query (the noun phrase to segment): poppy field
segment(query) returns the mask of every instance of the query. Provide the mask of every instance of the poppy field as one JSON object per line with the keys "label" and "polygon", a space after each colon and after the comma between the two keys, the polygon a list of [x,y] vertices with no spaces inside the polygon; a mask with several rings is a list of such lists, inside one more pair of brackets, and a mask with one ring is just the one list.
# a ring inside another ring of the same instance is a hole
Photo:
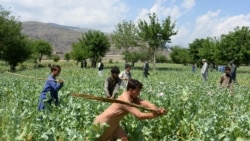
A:
{"label": "poppy field", "polygon": [[[240,67],[237,74],[238,84],[233,86],[233,93],[226,89],[219,87],[218,84],[222,72],[214,70],[209,73],[208,82],[204,83],[201,78],[199,68],[195,73],[191,72],[191,66],[161,64],[154,73],[152,69],[148,72],[151,74],[147,79],[143,77],[141,66],[136,66],[131,70],[133,78],[139,80],[144,84],[141,92],[140,97],[149,101],[160,107],[168,108],[168,114],[151,120],[141,120],[137,119],[131,115],[126,116],[120,123],[123,128],[127,133],[131,141],[230,141],[234,140],[241,141],[245,141],[250,140],[250,79],[250,74],[247,67]],[[60,104],[59,106],[50,105],[44,112],[37,111],[38,102],[38,98],[44,85],[45,80],[39,80],[35,78],[47,78],[50,71],[48,67],[43,68],[18,71],[15,73],[25,76],[32,76],[33,78],[23,77],[10,74],[4,72],[0,73],[0,140],[7,141],[77,141],[94,141],[103,131],[97,126],[93,125],[93,119],[111,104],[82,98],[72,97],[71,93],[87,94],[104,97],[103,87],[105,78],[110,75],[110,67],[118,64],[106,64],[104,69],[103,76],[97,75],[97,69],[73,67],[65,65],[62,66],[62,71],[59,77],[65,81],[64,86],[59,92]],[[124,69],[123,65],[120,65],[120,71]]]}

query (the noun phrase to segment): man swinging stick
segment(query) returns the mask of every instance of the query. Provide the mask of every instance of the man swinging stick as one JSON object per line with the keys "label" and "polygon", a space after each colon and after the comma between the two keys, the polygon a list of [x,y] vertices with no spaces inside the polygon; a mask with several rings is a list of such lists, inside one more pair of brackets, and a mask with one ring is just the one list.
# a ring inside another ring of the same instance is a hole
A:
{"label": "man swinging stick", "polygon": [[154,105],[151,103],[138,97],[143,86],[143,84],[137,80],[131,78],[128,82],[127,86],[127,90],[122,93],[117,99],[117,100],[121,100],[130,103],[134,103],[139,105],[145,107],[149,108],[153,110],[153,112],[147,112],[149,113],[142,112],[138,109],[134,107],[132,107],[128,105],[116,103],[111,104],[106,110],[95,118],[94,123],[96,124],[100,124],[105,123],[109,125],[109,127],[105,129],[103,134],[99,137],[98,141],[111,141],[115,140],[120,139],[123,141],[128,141],[128,137],[126,133],[121,127],[119,124],[120,120],[122,120],[126,115],[130,113],[139,119],[151,119],[165,114],[168,112],[163,108],[159,108]]}

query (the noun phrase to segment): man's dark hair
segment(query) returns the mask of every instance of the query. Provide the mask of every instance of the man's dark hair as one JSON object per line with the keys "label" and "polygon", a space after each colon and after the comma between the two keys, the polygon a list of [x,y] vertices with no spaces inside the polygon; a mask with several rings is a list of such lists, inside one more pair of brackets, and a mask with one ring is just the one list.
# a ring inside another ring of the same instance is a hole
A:
{"label": "man's dark hair", "polygon": [[127,68],[131,68],[131,65],[129,64],[125,64],[125,70]]}
{"label": "man's dark hair", "polygon": [[127,86],[127,90],[129,90],[131,88],[132,89],[136,89],[137,88],[142,89],[143,85],[141,82],[135,79],[130,79],[128,82]]}
{"label": "man's dark hair", "polygon": [[231,68],[228,66],[227,65],[224,69],[226,72],[226,70],[231,71]]}
{"label": "man's dark hair", "polygon": [[114,74],[119,74],[120,72],[119,68],[116,66],[115,66],[111,68],[111,73],[113,74],[116,73]]}
{"label": "man's dark hair", "polygon": [[50,69],[51,67],[51,72],[58,70],[61,71],[61,69],[60,65],[51,65]]}

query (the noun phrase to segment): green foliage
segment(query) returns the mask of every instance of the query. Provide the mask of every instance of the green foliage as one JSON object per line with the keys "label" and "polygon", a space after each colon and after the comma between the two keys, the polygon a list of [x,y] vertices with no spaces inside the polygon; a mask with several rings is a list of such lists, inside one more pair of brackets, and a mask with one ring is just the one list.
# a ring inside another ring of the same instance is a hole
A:
{"label": "green foliage", "polygon": [[40,63],[44,55],[48,56],[50,57],[52,53],[52,49],[53,50],[49,42],[44,40],[35,40],[35,42],[34,40],[32,44],[33,50],[33,57],[36,61],[38,58],[39,62]]}
{"label": "green foliage", "polygon": [[[143,20],[139,20],[138,25],[139,30],[139,34],[140,38],[147,42],[149,46],[149,50],[150,50],[153,52],[152,57],[153,55],[154,68],[155,70],[156,56],[157,52],[160,47],[165,47],[166,42],[167,43],[171,42],[171,36],[176,35],[178,31],[174,31],[175,25],[176,24],[171,22],[171,18],[169,17],[162,21],[162,23],[159,23],[157,16],[154,12],[153,14],[149,14],[149,18],[150,22],[148,23],[147,21]],[[162,46],[163,44],[164,46]]]}
{"label": "green foliage", "polygon": [[6,45],[7,44],[16,36],[20,34],[20,23],[16,23],[15,18],[15,17],[10,15],[11,12],[6,10],[0,5],[0,52],[1,54],[0,59],[3,59],[3,52]]}
{"label": "green foliage", "polygon": [[[235,85],[233,96],[231,96],[230,92],[217,86],[217,82],[222,74],[215,71],[210,73],[208,84],[201,83],[200,73],[192,73],[190,66],[164,64],[165,68],[162,66],[156,66],[163,69],[157,71],[157,75],[150,75],[148,79],[144,79],[142,75],[142,71],[138,69],[133,69],[133,77],[142,81],[144,85],[140,95],[141,98],[148,100],[158,106],[168,108],[168,114],[151,120],[139,120],[130,115],[126,116],[121,122],[121,125],[128,134],[130,140],[141,141],[153,141],[196,140],[250,140],[249,126],[250,116],[249,111],[250,87],[245,85],[249,84],[249,73],[238,73],[238,81],[239,85]],[[106,77],[99,77],[95,68],[82,69],[75,67],[70,67],[69,61],[62,65],[62,74],[59,76],[65,80],[65,85],[59,92],[60,102],[60,106],[56,107],[51,105],[52,112],[37,112],[37,100],[45,81],[6,74],[4,73],[0,75],[0,84],[2,88],[0,92],[0,140],[58,140],[72,140],[77,141],[90,140],[94,140],[102,134],[104,126],[93,125],[94,118],[107,108],[111,104],[103,102],[71,97],[70,94],[74,92],[91,94],[97,96],[104,96],[103,91],[103,83]],[[32,70],[20,71],[19,74],[41,78],[46,78],[50,68],[41,68]],[[249,71],[249,67],[240,67],[237,71]],[[104,76],[110,76],[110,71],[104,69]],[[119,64],[119,68],[124,68],[123,64]]]}
{"label": "green foliage", "polygon": [[11,12],[3,9],[0,4],[0,59],[2,59],[6,61],[10,65],[10,69],[14,71],[16,66],[20,63],[24,62],[26,60],[30,57],[31,51],[30,46],[30,42],[28,38],[21,34],[21,22],[17,21],[15,17],[10,15]]}
{"label": "green foliage", "polygon": [[202,58],[203,57],[199,56],[199,49],[203,47],[202,46],[203,42],[205,42],[205,39],[196,39],[191,43],[189,45],[189,50],[191,58],[192,63],[200,63]]}
{"label": "green foliage", "polygon": [[113,64],[111,63],[113,63],[113,59],[109,59],[109,63]]}
{"label": "green foliage", "polygon": [[58,55],[52,55],[51,57],[54,62],[58,62],[60,60],[60,56]]}
{"label": "green foliage", "polygon": [[249,64],[250,62],[250,31],[249,27],[240,27],[242,28],[236,27],[233,32],[229,32],[228,34],[224,35],[221,36],[221,39],[219,49],[219,55],[220,53],[219,59],[224,61],[226,63],[231,62],[229,61],[234,60],[236,64]]}
{"label": "green foliage", "polygon": [[76,42],[72,43],[72,51],[70,53],[70,57],[71,55],[72,59],[76,60],[77,62],[81,62],[83,60],[88,58],[89,56],[89,55],[88,51],[87,46],[84,45],[80,39],[79,38],[79,42]]}
{"label": "green foliage", "polygon": [[227,34],[222,35],[219,39],[208,37],[205,39],[196,39],[191,43],[189,45],[191,59],[191,63],[200,63],[202,58],[203,58],[207,59],[210,63],[221,64],[227,64],[231,61],[234,60],[237,65],[244,64],[249,64],[250,57],[250,31],[249,27],[243,27],[245,26],[241,27],[241,28],[237,27],[232,31]]}
{"label": "green foliage", "polygon": [[216,41],[217,43],[216,39],[210,38],[205,38],[207,39],[203,40],[201,48],[199,48],[198,54],[201,58],[205,58],[207,60],[211,63],[214,63],[217,59],[216,60],[217,55],[216,57],[218,50],[216,49],[218,49],[216,45]]}
{"label": "green foliage", "polygon": [[73,43],[72,48],[72,50],[71,54],[72,58],[78,61],[81,61],[88,58],[91,60],[91,65],[92,67],[96,67],[96,62],[97,64],[98,59],[105,56],[110,47],[108,36],[103,33],[104,32],[96,31],[88,31],[81,36],[83,37],[79,39],[78,42]]}
{"label": "green foliage", "polygon": [[191,62],[190,60],[191,60],[189,53],[189,49],[178,47],[180,46],[175,46],[171,48],[171,52],[170,55],[173,62],[177,64],[185,64]]}
{"label": "green foliage", "polygon": [[[129,48],[137,46],[138,36],[138,30],[135,24],[130,21],[129,22],[125,21],[121,21],[123,22],[117,24],[116,27],[116,28],[111,37],[113,42],[117,48],[122,49],[122,48],[126,50],[125,51],[124,54],[128,54],[130,53]],[[129,58],[126,58],[129,56],[125,56],[125,58],[124,58],[126,62],[129,62]]]}
{"label": "green foliage", "polygon": [[128,58],[126,59],[129,63],[130,62],[134,63],[139,61],[140,59],[140,55],[142,55],[138,52],[130,52],[132,53],[125,52],[124,55],[125,58]]}
{"label": "green foliage", "polygon": [[68,61],[71,59],[70,53],[65,53],[64,55],[64,59]]}
{"label": "green foliage", "polygon": [[116,27],[116,28],[112,35],[112,40],[115,44],[117,48],[122,49],[120,48],[125,48],[127,50],[129,47],[137,45],[136,40],[138,40],[138,35],[137,37],[138,30],[135,24],[130,21],[122,21],[122,22],[117,24]]}
{"label": "green foliage", "polygon": [[159,55],[156,56],[156,62],[159,63],[167,63],[168,60],[166,56],[164,55],[159,54]]}
{"label": "green foliage", "polygon": [[208,60],[209,63],[221,64],[221,60],[217,58],[220,56],[218,52],[219,52],[219,46],[218,44],[219,42],[220,41],[215,38],[206,37],[208,38],[204,39],[196,39],[191,43],[189,45],[189,50],[190,60],[187,62],[191,63],[195,63],[197,64],[201,63],[201,60],[204,59]]}
{"label": "green foliage", "polygon": [[21,63],[28,59],[31,55],[31,48],[29,39],[23,36],[19,36],[21,37],[17,37],[13,42],[9,42],[5,47],[3,51],[3,59],[10,65],[10,69],[13,71],[15,71],[15,67],[19,64],[17,63]]}
{"label": "green foliage", "polygon": [[86,138],[89,139],[91,141],[97,140],[103,133],[104,130],[108,127],[109,127],[109,125],[105,123],[101,124],[95,124],[91,125],[89,130],[88,131],[89,136]]}
{"label": "green foliage", "polygon": [[[139,57],[141,58],[139,58],[142,62],[147,61],[151,61],[152,60],[152,56],[146,52],[145,51],[141,51],[140,53],[139,51]],[[156,59],[157,61],[157,58]]]}
{"label": "green foliage", "polygon": [[96,62],[97,64],[98,59],[105,56],[110,47],[110,43],[107,34],[106,36],[103,32],[97,31],[90,31],[86,33],[85,34],[85,42],[88,47],[88,48],[90,51],[90,57],[92,65],[92,67],[96,67]]}

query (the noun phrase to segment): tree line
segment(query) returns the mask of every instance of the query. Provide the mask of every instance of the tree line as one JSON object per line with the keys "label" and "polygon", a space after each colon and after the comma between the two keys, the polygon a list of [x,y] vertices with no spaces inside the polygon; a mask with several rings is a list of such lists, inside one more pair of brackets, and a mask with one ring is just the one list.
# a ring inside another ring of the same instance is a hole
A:
{"label": "tree line", "polygon": [[160,48],[165,48],[165,43],[170,42],[171,38],[170,37],[177,34],[177,31],[174,31],[175,23],[172,23],[170,17],[167,18],[160,23],[155,12],[149,15],[150,22],[146,22],[145,20],[139,20],[138,26],[131,21],[123,21],[119,23],[115,26],[115,30],[110,37],[99,31],[89,31],[83,34],[81,38],[76,42],[72,44],[72,51],[68,54],[75,60],[80,61],[84,60],[89,59],[91,60],[91,64],[94,68],[97,61],[105,56],[106,52],[110,49],[110,45],[113,44],[119,49],[123,49],[124,51],[123,53],[125,62],[131,62],[133,66],[133,64],[138,61],[152,61],[155,69],[156,58],[159,61],[165,61],[161,54],[157,56],[157,53]]}
{"label": "tree line", "polygon": [[[112,34],[108,35],[100,31],[89,31],[81,34],[83,35],[77,41],[72,43],[72,47],[71,52],[66,53],[63,57],[67,60],[72,59],[78,62],[86,61],[86,59],[90,59],[92,67],[96,67],[97,62],[109,51],[112,44],[119,49],[124,49],[123,53],[125,62],[130,62],[133,64],[139,61],[149,61],[153,62],[154,71],[156,62],[166,62],[166,56],[160,54],[159,50],[166,48],[167,43],[171,43],[171,37],[177,35],[178,31],[175,28],[175,22],[171,21],[171,17],[168,17],[160,22],[156,14],[154,13],[149,13],[148,16],[149,20],[148,21],[140,19],[137,24],[130,21],[123,21],[117,24]],[[250,44],[250,32],[249,27],[236,27],[234,31],[224,35],[219,38],[213,37],[208,37],[204,39],[196,39],[186,48],[179,46],[174,46],[170,47],[170,51],[171,61],[175,63],[185,64],[188,63],[199,63],[202,58],[206,58],[210,62],[216,64],[223,64],[233,59],[238,64],[249,64]],[[5,10],[0,4],[0,59],[5,61],[10,65],[10,69],[14,70],[17,65],[29,59],[33,59],[37,67],[44,56],[52,57],[54,60],[58,60],[60,56],[52,55],[53,49],[48,41],[31,39],[21,33],[22,27],[22,23],[15,16],[11,15],[11,11]]]}
{"label": "tree line", "polygon": [[250,62],[250,31],[249,27],[244,26],[242,27],[237,27],[233,30],[235,31],[231,31],[227,34],[224,34],[219,37],[210,37],[198,39],[196,39],[191,43],[190,43],[188,48],[183,48],[179,46],[175,46],[171,47],[171,58],[173,62],[181,64],[191,63],[194,64],[199,64],[203,58],[207,59],[209,63],[214,64],[221,65],[225,65],[229,63],[227,62],[234,61],[238,66],[241,65],[248,65]]}

